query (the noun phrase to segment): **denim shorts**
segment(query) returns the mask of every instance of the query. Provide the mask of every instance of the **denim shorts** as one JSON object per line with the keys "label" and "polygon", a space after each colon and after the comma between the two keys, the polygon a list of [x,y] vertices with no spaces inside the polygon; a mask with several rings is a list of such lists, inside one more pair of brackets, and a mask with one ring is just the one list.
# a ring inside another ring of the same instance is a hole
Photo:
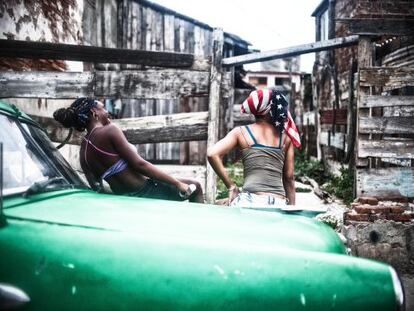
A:
{"label": "denim shorts", "polygon": [[278,198],[270,195],[258,195],[253,193],[247,192],[241,192],[230,204],[230,206],[245,207],[271,207],[275,208],[280,207],[287,205],[287,200],[282,198]]}

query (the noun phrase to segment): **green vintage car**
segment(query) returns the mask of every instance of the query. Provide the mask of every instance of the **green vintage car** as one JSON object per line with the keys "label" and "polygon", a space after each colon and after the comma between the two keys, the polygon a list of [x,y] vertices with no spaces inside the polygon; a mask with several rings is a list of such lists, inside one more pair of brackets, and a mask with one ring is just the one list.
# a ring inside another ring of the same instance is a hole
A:
{"label": "green vintage car", "polygon": [[2,206],[0,236],[0,310],[18,309],[29,310],[238,310],[403,310],[404,298],[400,281],[393,268],[381,263],[349,256],[337,234],[326,225],[307,217],[279,212],[266,212],[247,209],[223,208],[206,205],[137,198],[96,193],[87,188],[54,147],[43,130],[25,114],[5,103],[0,101],[0,139],[3,144],[2,160]]}

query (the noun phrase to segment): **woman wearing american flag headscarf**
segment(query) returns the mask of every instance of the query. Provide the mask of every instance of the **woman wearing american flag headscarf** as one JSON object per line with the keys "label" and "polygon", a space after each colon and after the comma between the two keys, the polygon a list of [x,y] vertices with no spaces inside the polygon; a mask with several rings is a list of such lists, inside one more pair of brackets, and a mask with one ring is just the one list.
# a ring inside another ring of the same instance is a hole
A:
{"label": "woman wearing american flag headscarf", "polygon": [[[253,90],[241,106],[241,112],[253,114],[256,122],[247,126],[236,127],[227,134],[224,138],[208,149],[207,156],[209,163],[226,186],[229,192],[228,205],[247,207],[276,207],[286,205],[295,205],[294,166],[294,147],[300,147],[299,134],[288,110],[288,103],[282,93],[272,89]],[[235,148],[240,148],[244,172],[244,183],[241,192],[234,182],[229,176],[220,158]]]}

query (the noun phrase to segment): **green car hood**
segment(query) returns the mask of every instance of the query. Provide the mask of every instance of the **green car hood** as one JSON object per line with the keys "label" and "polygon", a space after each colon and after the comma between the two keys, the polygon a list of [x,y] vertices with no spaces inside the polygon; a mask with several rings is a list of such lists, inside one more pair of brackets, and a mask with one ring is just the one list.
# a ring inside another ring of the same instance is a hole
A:
{"label": "green car hood", "polygon": [[247,244],[258,246],[272,244],[276,247],[290,248],[300,250],[324,252],[345,253],[344,246],[334,231],[323,223],[304,217],[283,214],[275,212],[264,212],[245,209],[219,207],[210,205],[196,204],[122,196],[98,194],[88,191],[73,191],[47,193],[26,198],[21,197],[6,202],[6,216],[20,219],[74,226],[132,233],[142,235],[158,236],[162,238],[174,236],[185,240],[189,238],[217,243],[221,242],[226,243],[235,239],[241,239]]}
{"label": "green car hood", "polygon": [[97,194],[87,191],[72,190],[48,193],[27,198],[10,198],[5,202],[8,225],[0,229],[0,282],[14,285],[26,292],[31,299],[23,310],[247,310],[394,310],[396,302],[389,266],[383,264],[343,255],[343,247],[333,231],[323,224],[304,217],[240,209],[221,208],[205,205]]}

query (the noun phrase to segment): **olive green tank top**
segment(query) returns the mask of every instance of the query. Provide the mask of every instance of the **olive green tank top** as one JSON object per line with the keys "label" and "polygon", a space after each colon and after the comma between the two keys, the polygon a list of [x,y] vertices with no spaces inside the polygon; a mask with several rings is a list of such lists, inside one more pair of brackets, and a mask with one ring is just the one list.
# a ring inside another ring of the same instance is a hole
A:
{"label": "olive green tank top", "polygon": [[279,142],[279,147],[272,147],[258,144],[248,126],[245,127],[254,142],[255,143],[248,148],[242,150],[242,160],[244,168],[244,180],[243,191],[247,191],[252,193],[259,192],[267,192],[286,197],[282,180],[285,154],[281,147],[281,136]]}

